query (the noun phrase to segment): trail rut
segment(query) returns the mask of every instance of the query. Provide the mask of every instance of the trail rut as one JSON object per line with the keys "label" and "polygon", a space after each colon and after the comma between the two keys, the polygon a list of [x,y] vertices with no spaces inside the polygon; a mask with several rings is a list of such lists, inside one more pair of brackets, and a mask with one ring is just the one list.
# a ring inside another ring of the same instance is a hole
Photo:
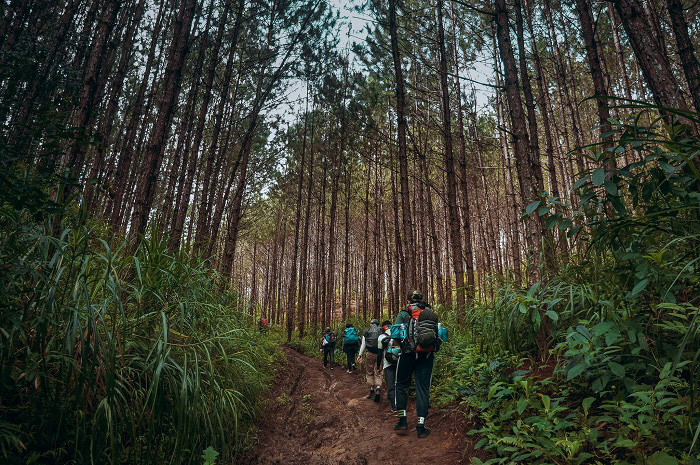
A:
{"label": "trail rut", "polygon": [[286,465],[376,464],[387,465],[437,463],[444,465],[470,463],[466,451],[471,449],[464,439],[467,426],[463,415],[453,410],[431,409],[427,422],[433,433],[428,438],[418,439],[415,432],[415,407],[412,401],[408,405],[409,435],[397,436],[392,429],[396,420],[384,395],[379,404],[365,398],[367,393],[363,373],[348,374],[342,366],[336,366],[334,370],[324,369],[320,360],[285,347],[286,365],[279,370],[276,386],[266,403],[256,444],[241,464]]}

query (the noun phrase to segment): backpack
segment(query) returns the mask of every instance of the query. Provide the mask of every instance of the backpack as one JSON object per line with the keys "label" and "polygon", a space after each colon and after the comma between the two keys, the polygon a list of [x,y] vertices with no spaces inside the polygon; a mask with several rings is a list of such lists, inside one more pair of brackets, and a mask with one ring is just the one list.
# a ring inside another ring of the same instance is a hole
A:
{"label": "backpack", "polygon": [[380,329],[377,325],[373,325],[367,330],[364,333],[366,349],[373,354],[379,354],[379,341]]}
{"label": "backpack", "polygon": [[337,337],[336,337],[335,333],[331,332],[325,334],[324,338],[327,344],[331,346],[331,347],[335,346]]}
{"label": "backpack", "polygon": [[259,326],[262,327],[267,327],[268,325],[268,320],[265,318],[261,318],[259,322]]}
{"label": "backpack", "polygon": [[359,340],[357,332],[354,327],[349,327],[351,328],[345,328],[344,333],[344,345],[355,345],[359,343]]}
{"label": "backpack", "polygon": [[442,342],[447,342],[448,340],[448,329],[443,326],[438,329],[438,335]]}
{"label": "backpack", "polygon": [[439,343],[437,323],[438,319],[437,315],[428,304],[421,302],[408,305],[405,311],[409,314],[410,318],[406,331],[406,336],[402,341],[402,348],[404,353],[419,352],[431,352],[439,350]]}

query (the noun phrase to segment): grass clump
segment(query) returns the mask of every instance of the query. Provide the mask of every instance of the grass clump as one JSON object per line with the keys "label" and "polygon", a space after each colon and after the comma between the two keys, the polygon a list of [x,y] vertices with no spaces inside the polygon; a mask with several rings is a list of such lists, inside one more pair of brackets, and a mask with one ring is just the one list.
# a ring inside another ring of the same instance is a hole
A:
{"label": "grass clump", "polygon": [[84,213],[47,214],[39,219],[4,202],[0,207],[0,386],[0,458],[7,464],[32,463],[197,463],[203,450],[210,446],[220,453],[219,461],[229,461],[249,445],[254,435],[252,427],[261,396],[272,381],[272,369],[281,355],[274,341],[257,333],[253,318],[242,310],[237,293],[222,288],[220,278],[201,261],[183,252],[169,253],[165,241],[143,240],[132,256],[125,242],[114,244],[103,225],[87,219]]}

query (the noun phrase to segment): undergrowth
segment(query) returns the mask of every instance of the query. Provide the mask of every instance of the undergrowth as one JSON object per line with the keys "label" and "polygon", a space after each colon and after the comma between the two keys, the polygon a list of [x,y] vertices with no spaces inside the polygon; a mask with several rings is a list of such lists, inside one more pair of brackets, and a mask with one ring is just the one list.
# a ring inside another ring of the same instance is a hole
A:
{"label": "undergrowth", "polygon": [[[490,301],[478,305],[470,312],[466,329],[455,334],[444,369],[452,375],[439,380],[435,396],[442,402],[458,399],[468,407],[476,426],[470,433],[491,458],[484,463],[573,464],[624,464],[657,465],[700,464],[700,417],[697,394],[699,384],[700,324],[700,203],[698,163],[700,144],[687,125],[666,126],[660,118],[653,119],[654,108],[643,104],[626,105],[639,113],[631,120],[615,121],[609,135],[616,142],[608,146],[591,146],[586,152],[596,167],[575,184],[581,207],[568,217],[561,199],[546,197],[528,206],[525,214],[542,215],[553,234],[566,234],[577,243],[578,255],[527,288],[505,281]],[[606,171],[604,160],[614,156],[621,168]],[[546,334],[549,348],[542,352],[537,337]],[[698,114],[683,113],[686,120],[699,122]],[[651,115],[651,124],[640,123]]]}
{"label": "undergrowth", "polygon": [[39,463],[171,463],[175,464],[198,463],[203,450],[214,447],[222,461],[229,462],[251,444],[259,401],[272,380],[272,369],[281,356],[275,341],[257,333],[253,318],[243,311],[237,293],[223,288],[219,277],[202,261],[184,252],[169,253],[165,241],[143,240],[134,254],[127,253],[129,244],[112,240],[105,227],[82,212],[41,212],[3,199],[0,215],[0,461],[10,464]]}

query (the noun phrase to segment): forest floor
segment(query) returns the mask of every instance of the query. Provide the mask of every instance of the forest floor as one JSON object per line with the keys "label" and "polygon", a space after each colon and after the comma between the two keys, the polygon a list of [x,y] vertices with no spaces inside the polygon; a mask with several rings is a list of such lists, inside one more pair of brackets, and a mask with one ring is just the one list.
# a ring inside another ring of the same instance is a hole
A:
{"label": "forest floor", "polygon": [[470,428],[463,413],[454,408],[432,409],[426,423],[432,431],[428,438],[418,439],[415,430],[415,404],[411,398],[408,406],[409,434],[401,436],[392,431],[396,418],[390,411],[390,406],[382,391],[382,401],[378,404],[366,398],[367,389],[362,368],[349,375],[343,367],[338,365],[332,370],[324,369],[320,359],[307,356],[289,348],[285,348],[286,364],[278,370],[277,379],[260,421],[259,440],[242,463],[248,465],[258,464],[271,465],[328,465],[335,464],[354,465],[367,464],[396,465],[410,463],[438,463],[446,465],[468,463],[474,446],[464,438]]}

